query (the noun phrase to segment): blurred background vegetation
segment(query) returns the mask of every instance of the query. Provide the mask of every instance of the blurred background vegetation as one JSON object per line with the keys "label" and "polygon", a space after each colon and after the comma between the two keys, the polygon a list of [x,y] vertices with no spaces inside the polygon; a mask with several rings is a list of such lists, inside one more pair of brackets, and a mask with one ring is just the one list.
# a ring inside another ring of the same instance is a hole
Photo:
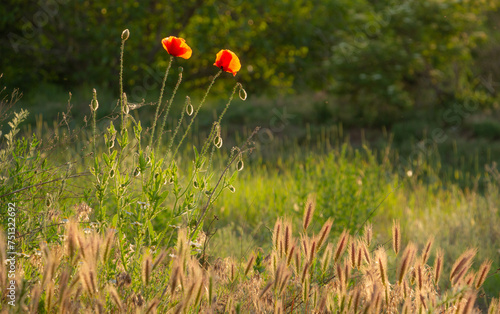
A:
{"label": "blurred background vegetation", "polygon": [[[236,78],[243,83],[250,95],[265,95],[274,97],[309,93],[318,95],[309,106],[324,120],[330,119],[357,126],[393,125],[406,114],[421,110],[444,111],[458,103],[473,102],[475,111],[496,110],[499,103],[500,61],[500,17],[497,0],[470,1],[433,0],[427,1],[308,0],[250,1],[235,0],[131,1],[73,1],[53,0],[37,2],[5,0],[0,6],[1,53],[0,66],[7,87],[18,87],[23,91],[35,91],[39,98],[41,91],[52,94],[62,91],[90,90],[94,87],[117,94],[120,34],[127,27],[132,33],[125,54],[125,90],[132,101],[155,98],[168,58],[160,43],[161,38],[171,35],[184,37],[194,50],[191,60],[177,60],[175,65],[184,67],[184,87],[205,86],[215,72],[212,66],[216,52],[223,47],[237,52],[244,66]],[[488,125],[479,127],[478,133],[489,133]],[[450,115],[448,123],[456,121]]]}

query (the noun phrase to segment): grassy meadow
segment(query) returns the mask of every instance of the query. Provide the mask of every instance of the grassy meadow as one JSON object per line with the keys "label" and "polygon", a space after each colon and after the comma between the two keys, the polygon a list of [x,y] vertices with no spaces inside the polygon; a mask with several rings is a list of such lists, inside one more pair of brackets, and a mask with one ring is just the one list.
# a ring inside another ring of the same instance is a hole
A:
{"label": "grassy meadow", "polygon": [[[430,141],[426,147],[409,134],[404,142],[399,135],[386,130],[345,130],[341,124],[310,124],[306,116],[294,117],[282,125],[274,124],[253,133],[239,121],[244,109],[265,127],[268,117],[259,99],[249,97],[248,104],[237,98],[228,110],[227,123],[220,127],[207,121],[217,120],[226,105],[214,99],[199,113],[200,118],[187,133],[190,121],[181,121],[179,130],[187,135],[175,156],[173,152],[179,140],[169,144],[177,119],[191,111],[189,103],[175,104],[164,135],[166,139],[153,150],[149,150],[150,126],[141,131],[140,122],[151,124],[152,111],[128,111],[120,131],[120,114],[112,113],[96,120],[93,132],[92,115],[102,107],[95,94],[83,123],[72,121],[62,115],[52,123],[39,115],[35,122],[22,125],[23,114],[14,117],[2,154],[3,178],[2,203],[16,203],[17,252],[16,265],[17,303],[13,309],[3,298],[2,309],[11,312],[19,309],[44,312],[89,311],[131,312],[198,311],[230,312],[263,311],[331,312],[440,310],[449,311],[478,309],[495,311],[500,285],[498,239],[500,235],[499,192],[500,177],[495,163],[498,147],[488,139],[452,137],[441,143]],[[474,153],[459,151],[466,144],[476,147]],[[297,115],[300,105],[286,108]]]}
{"label": "grassy meadow", "polygon": [[[499,48],[486,39],[496,37],[497,2],[460,3],[451,1],[359,2],[321,1],[278,1],[275,7],[264,1],[222,4],[174,1],[167,5],[153,2],[147,9],[134,0],[107,7],[103,1],[59,4],[40,31],[28,59],[9,51],[12,62],[0,61],[6,75],[0,81],[0,155],[0,313],[500,313],[500,107],[491,65],[479,62]],[[23,46],[22,36],[12,36],[26,29],[20,23],[4,22],[14,50]],[[101,48],[67,40],[68,52],[59,46],[66,41],[66,30],[75,28],[85,41],[102,43]],[[149,29],[164,22],[182,36],[181,24],[192,37],[157,37],[161,29]],[[184,21],[163,21],[161,14],[175,7]],[[120,24],[108,21],[129,21],[128,14],[138,18],[111,40]],[[214,28],[227,35],[229,30],[239,36],[207,36]],[[340,12],[334,23],[326,12]],[[11,87],[15,84],[30,87],[24,91]],[[16,14],[0,9],[12,21]],[[22,2],[24,10],[33,10],[29,2]],[[236,49],[215,51],[217,45]],[[39,69],[40,77],[25,69]],[[83,11],[94,17],[85,22]]]}

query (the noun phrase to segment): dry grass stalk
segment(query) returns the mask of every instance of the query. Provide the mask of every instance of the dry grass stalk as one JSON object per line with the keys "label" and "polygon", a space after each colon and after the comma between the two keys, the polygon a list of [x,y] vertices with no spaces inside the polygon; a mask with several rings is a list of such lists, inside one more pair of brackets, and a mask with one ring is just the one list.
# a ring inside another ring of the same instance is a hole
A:
{"label": "dry grass stalk", "polygon": [[400,264],[398,268],[398,282],[401,286],[401,284],[408,270],[413,264],[414,259],[417,251],[416,247],[413,243],[409,243],[405,249],[402,256]]}

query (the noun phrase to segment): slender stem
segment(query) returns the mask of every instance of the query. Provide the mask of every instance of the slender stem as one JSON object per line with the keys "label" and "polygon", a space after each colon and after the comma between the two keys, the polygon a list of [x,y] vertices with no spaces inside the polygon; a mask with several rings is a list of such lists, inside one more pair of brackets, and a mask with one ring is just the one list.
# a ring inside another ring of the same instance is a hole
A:
{"label": "slender stem", "polygon": [[221,121],[223,117],[231,103],[234,97],[235,92],[238,87],[242,88],[240,83],[237,83],[233,89],[232,93],[226,105],[226,106],[221,114],[219,118],[218,123],[219,127],[221,125]]}
{"label": "slender stem", "polygon": [[121,121],[121,130],[122,132],[125,127],[124,117],[124,113],[123,90],[123,60],[125,40],[122,39],[121,49],[120,58],[120,73],[119,77],[120,93],[120,107],[121,113],[120,111]]}
{"label": "slender stem", "polygon": [[186,96],[186,100],[184,109],[181,113],[181,116],[173,133],[170,139],[167,150],[167,155],[170,153],[174,140],[183,121],[184,115],[187,110],[188,106],[192,105],[191,104],[189,96]]}
{"label": "slender stem", "polygon": [[180,72],[179,75],[179,77],[176,85],[174,89],[170,99],[167,107],[166,112],[163,118],[162,124],[159,131],[157,143],[156,150],[158,150],[161,140],[163,131],[166,123],[167,117],[169,113],[169,111],[173,102],[173,100],[179,87],[182,80],[182,72]]}
{"label": "slender stem", "polygon": [[161,89],[156,111],[155,116],[153,123],[152,130],[149,143],[149,147],[153,146],[152,145],[154,135],[157,121],[158,119],[159,109],[161,105],[163,95],[165,86],[169,71],[171,67],[173,59],[173,55],[172,57],[171,55],[170,60],[165,73],[164,78]]}
{"label": "slender stem", "polygon": [[209,86],[208,87],[206,92],[195,112],[181,140],[177,146],[175,151],[171,158],[174,159],[174,158],[178,151],[182,143],[190,129],[200,109],[204,103],[215,81],[220,75],[222,72],[222,70],[219,70],[219,71],[213,78]]}

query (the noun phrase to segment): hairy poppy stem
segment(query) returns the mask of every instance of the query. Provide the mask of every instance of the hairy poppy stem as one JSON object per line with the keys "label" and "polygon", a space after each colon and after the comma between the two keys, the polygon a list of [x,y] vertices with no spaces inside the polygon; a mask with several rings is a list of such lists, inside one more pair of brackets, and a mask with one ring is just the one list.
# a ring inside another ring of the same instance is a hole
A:
{"label": "hairy poppy stem", "polygon": [[121,131],[122,133],[125,127],[124,114],[123,88],[123,61],[124,49],[125,41],[126,41],[128,37],[124,39],[123,40],[124,37],[122,35],[122,40],[120,58],[120,73],[119,77],[120,93],[120,106],[121,126]]}
{"label": "hairy poppy stem", "polygon": [[171,55],[170,60],[165,73],[164,78],[161,89],[159,99],[156,110],[155,117],[153,123],[150,139],[149,143],[149,147],[152,147],[152,144],[154,136],[156,125],[158,119],[159,109],[161,105],[162,99],[167,78],[172,64],[173,58]]}
{"label": "hairy poppy stem", "polygon": [[[179,120],[173,134],[172,135],[169,141],[168,147],[167,150],[167,155],[169,154],[173,145],[174,140],[176,136],[183,121],[185,112],[186,112],[188,107],[191,106],[191,102],[189,96],[186,96],[185,106],[184,110],[182,110],[180,119]],[[192,115],[192,110],[191,113]]]}
{"label": "hairy poppy stem", "polygon": [[166,112],[163,118],[162,124],[159,130],[158,138],[156,148],[158,151],[162,136],[162,135],[170,109],[179,86],[180,86],[182,79],[182,69],[181,67],[181,72],[179,73],[179,77],[177,82],[170,99],[168,105],[166,109]]}
{"label": "hairy poppy stem", "polygon": [[176,148],[171,158],[173,160],[179,149],[182,143],[190,129],[200,109],[204,103],[215,81],[220,75],[222,72],[222,70],[218,70],[220,71],[213,77],[212,81],[208,87],[206,92],[195,112],[184,134]]}

